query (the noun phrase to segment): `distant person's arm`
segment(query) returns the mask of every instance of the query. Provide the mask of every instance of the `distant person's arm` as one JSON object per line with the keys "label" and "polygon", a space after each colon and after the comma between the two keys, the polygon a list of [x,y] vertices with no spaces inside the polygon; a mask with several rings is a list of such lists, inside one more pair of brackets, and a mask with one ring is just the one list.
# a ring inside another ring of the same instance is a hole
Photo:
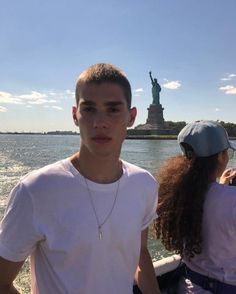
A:
{"label": "distant person's arm", "polygon": [[219,183],[222,184],[229,185],[230,181],[234,178],[236,177],[236,170],[228,169],[226,169],[222,174],[219,180]]}
{"label": "distant person's arm", "polygon": [[143,294],[157,294],[161,293],[155,276],[155,272],[153,266],[152,260],[147,247],[148,233],[148,228],[146,228],[146,229],[142,231],[141,240],[141,247],[139,263],[135,275],[135,279],[137,283],[138,287],[139,287]]}
{"label": "distant person's arm", "polygon": [[14,285],[13,287],[13,282],[15,279],[21,268],[24,263],[24,261],[20,262],[13,262],[0,257],[0,294],[19,294],[19,291],[15,289]]}

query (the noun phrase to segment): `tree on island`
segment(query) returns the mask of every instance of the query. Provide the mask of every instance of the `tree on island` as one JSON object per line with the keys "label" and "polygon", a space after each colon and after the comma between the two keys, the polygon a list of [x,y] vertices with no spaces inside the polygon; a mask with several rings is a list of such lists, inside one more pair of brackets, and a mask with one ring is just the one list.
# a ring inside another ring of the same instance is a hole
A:
{"label": "tree on island", "polygon": [[228,122],[226,123],[223,121],[219,121],[219,122],[226,130],[228,134],[228,136],[232,137],[236,137],[236,124]]}
{"label": "tree on island", "polygon": [[[186,124],[186,122],[184,121],[172,122],[174,121],[166,121],[165,123],[167,127],[175,131],[176,134],[178,134]],[[226,130],[228,134],[229,137],[236,137],[236,124],[228,122],[226,123],[223,121],[218,121]]]}

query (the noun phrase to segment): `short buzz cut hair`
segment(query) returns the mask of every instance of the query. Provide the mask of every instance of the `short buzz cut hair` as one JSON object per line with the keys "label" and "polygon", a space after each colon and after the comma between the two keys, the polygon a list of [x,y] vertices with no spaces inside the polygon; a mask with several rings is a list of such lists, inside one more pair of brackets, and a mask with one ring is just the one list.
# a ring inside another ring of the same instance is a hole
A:
{"label": "short buzz cut hair", "polygon": [[110,83],[114,83],[120,85],[123,89],[124,93],[127,103],[128,108],[130,109],[131,105],[132,94],[131,90],[131,86],[124,72],[118,68],[111,64],[103,63],[99,63],[91,66],[81,73],[77,81],[76,86],[75,97],[76,95],[76,102],[77,106],[79,104],[79,100],[81,97],[81,90],[84,85],[92,83],[100,85],[99,84],[107,82]]}

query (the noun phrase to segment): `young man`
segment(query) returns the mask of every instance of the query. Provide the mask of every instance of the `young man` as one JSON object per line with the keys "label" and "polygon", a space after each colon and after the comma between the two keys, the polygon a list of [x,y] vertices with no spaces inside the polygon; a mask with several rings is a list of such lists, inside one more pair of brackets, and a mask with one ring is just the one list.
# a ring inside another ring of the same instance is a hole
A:
{"label": "young man", "polygon": [[110,64],[97,64],[89,68],[81,74],[76,86],[76,105],[72,111],[75,124],[80,128],[80,151],[71,157],[26,175],[13,190],[0,230],[0,293],[19,293],[13,288],[12,283],[27,257],[31,256],[32,290],[33,294],[85,294],[98,293],[131,294],[134,277],[143,293],[159,293],[150,256],[147,249],[148,226],[156,216],[157,192],[157,185],[154,179],[148,172],[119,159],[121,147],[126,135],[126,128],[133,125],[137,110],[131,107],[131,88],[128,80],[120,70]]}

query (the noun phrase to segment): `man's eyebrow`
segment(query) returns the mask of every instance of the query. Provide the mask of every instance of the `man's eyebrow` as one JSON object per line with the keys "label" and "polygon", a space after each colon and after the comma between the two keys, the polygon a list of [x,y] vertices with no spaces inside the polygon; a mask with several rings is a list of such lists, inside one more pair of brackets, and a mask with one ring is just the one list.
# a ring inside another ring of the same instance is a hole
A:
{"label": "man's eyebrow", "polygon": [[106,102],[105,105],[108,106],[115,106],[124,105],[124,102],[122,101],[108,101],[110,102]]}
{"label": "man's eyebrow", "polygon": [[88,106],[92,106],[96,105],[96,103],[92,101],[83,101],[79,104],[82,105]]}
{"label": "man's eyebrow", "polygon": [[[109,101],[105,103],[105,106],[114,106],[112,107],[117,106],[124,105],[124,102],[122,101]],[[93,101],[88,100],[86,101],[87,100],[83,101],[80,104],[80,105],[85,106],[94,106],[97,104]]]}

